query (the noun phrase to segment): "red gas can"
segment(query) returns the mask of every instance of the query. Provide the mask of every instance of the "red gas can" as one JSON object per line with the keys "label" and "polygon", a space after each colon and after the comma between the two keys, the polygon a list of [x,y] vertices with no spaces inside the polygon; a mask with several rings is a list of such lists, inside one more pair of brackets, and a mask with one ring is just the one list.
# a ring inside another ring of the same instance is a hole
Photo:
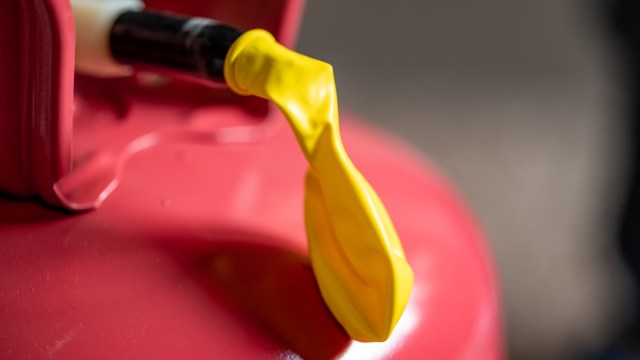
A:
{"label": "red gas can", "polygon": [[[309,264],[303,220],[303,182],[307,166],[282,115],[263,99],[240,97],[223,88],[216,89],[138,74],[118,80],[74,76],[74,28],[70,0],[12,0],[0,2],[0,188],[4,195],[0,199],[0,358],[121,359],[260,359],[264,358],[423,359],[497,359],[502,357],[496,281],[482,236],[463,204],[434,168],[394,139],[341,114],[343,139],[352,159],[379,194],[395,224],[416,278],[409,305],[388,342],[360,344],[349,338],[324,305]],[[247,29],[259,27],[271,31],[284,45],[293,46],[302,5],[300,0],[182,0],[149,0],[146,7],[220,19]]]}

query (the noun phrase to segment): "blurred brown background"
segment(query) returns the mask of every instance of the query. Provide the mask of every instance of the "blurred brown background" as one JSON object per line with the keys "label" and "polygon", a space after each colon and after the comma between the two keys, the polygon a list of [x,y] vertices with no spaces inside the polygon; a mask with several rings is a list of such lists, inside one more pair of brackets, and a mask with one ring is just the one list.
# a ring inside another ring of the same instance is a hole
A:
{"label": "blurred brown background", "polygon": [[605,345],[625,316],[626,275],[620,270],[613,247],[617,207],[624,182],[621,105],[615,58],[602,14],[596,1],[562,0],[500,0],[468,1],[435,0],[371,1],[309,0],[298,48],[302,52],[334,64],[342,110],[358,114],[400,136],[431,157],[461,191],[482,221],[499,267],[509,354],[514,359],[565,359]]}

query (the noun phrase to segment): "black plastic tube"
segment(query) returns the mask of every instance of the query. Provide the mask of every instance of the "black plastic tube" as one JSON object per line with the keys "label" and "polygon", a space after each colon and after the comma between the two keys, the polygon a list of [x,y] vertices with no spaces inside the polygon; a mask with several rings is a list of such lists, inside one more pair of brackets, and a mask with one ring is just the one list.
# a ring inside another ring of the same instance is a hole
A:
{"label": "black plastic tube", "polygon": [[243,33],[238,29],[209,19],[179,16],[179,15],[149,11],[129,11],[120,15],[115,21],[110,34],[110,46],[113,57],[119,62],[141,68],[147,68],[153,70],[166,70],[213,81],[224,82],[223,66],[226,55],[233,42]]}

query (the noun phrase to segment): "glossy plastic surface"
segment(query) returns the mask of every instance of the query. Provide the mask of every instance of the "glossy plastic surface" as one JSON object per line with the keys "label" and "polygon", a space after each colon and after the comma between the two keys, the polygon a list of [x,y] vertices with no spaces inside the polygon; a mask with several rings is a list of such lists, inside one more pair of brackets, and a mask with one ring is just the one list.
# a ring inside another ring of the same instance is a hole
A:
{"label": "glossy plastic surface", "polygon": [[[478,228],[451,190],[431,167],[391,139],[342,117],[343,141],[355,164],[377,190],[395,224],[416,278],[411,299],[391,338],[386,343],[353,343],[324,306],[308,260],[302,208],[306,162],[283,118],[276,116],[273,120],[280,127],[267,142],[251,145],[212,146],[195,143],[161,144],[131,157],[124,170],[121,184],[98,210],[74,216],[47,208],[38,203],[0,199],[0,358],[121,359],[145,359],[162,358],[295,359],[294,353],[310,359],[341,356],[346,359],[498,359],[500,352],[499,321],[494,276]],[[181,117],[183,122],[211,121],[212,107],[204,104],[182,114],[161,101],[142,103],[126,97],[85,105],[99,107],[107,114],[122,101],[131,102],[130,117],[105,119],[86,125],[98,130],[110,123],[122,125],[141,121],[146,117]]]}
{"label": "glossy plastic surface", "polygon": [[252,30],[239,37],[230,49],[225,62],[225,78],[233,90],[241,94],[261,96],[274,102],[285,115],[309,164],[305,189],[305,220],[311,261],[322,295],[331,311],[353,339],[360,341],[384,341],[389,337],[406,306],[411,292],[413,275],[392,222],[377,194],[350,160],[343,146],[339,128],[337,95],[332,66],[328,64],[299,54],[278,44],[270,34],[263,30]]}
{"label": "glossy plastic surface", "polygon": [[[73,123],[73,114],[81,111],[87,102],[113,97],[121,88],[136,87],[147,78],[134,77],[96,84],[93,79],[80,77],[73,80],[75,43],[74,19],[69,0],[11,0],[0,2],[0,26],[6,35],[0,37],[0,157],[0,193],[22,197],[38,197],[50,204],[77,211],[93,209],[99,206],[119,184],[122,170],[131,155],[153,145],[158,139],[167,135],[164,130],[179,127],[184,131],[181,136],[169,135],[176,141],[196,137],[209,142],[227,142],[226,134],[216,134],[176,123],[149,120],[121,129],[109,128],[98,143],[88,144],[82,132],[87,127]],[[275,35],[279,42],[291,47],[295,41],[302,8],[302,0],[238,0],[234,1],[218,0],[145,0],[147,8],[213,18],[244,28],[263,27]],[[178,108],[188,108],[190,104],[206,101],[212,103],[229,102],[226,108],[249,112],[247,119],[262,120],[268,117],[269,107],[264,100],[229,100],[225,91],[169,82],[157,95],[175,102]],[[106,116],[123,117],[128,110],[124,103],[113,109],[114,114],[104,114],[101,108],[93,108],[95,121],[99,121]],[[118,141],[111,141],[112,132],[121,133]]]}
{"label": "glossy plastic surface", "polygon": [[[394,222],[415,275],[415,287],[405,312],[388,342],[364,344],[351,341],[323,303],[308,260],[302,206],[306,162],[283,118],[261,99],[238,97],[228,91],[140,76],[114,81],[79,77],[73,81],[73,20],[67,0],[18,0],[0,2],[0,25],[9,36],[0,36],[0,102],[0,188],[12,197],[0,197],[0,358],[101,359],[224,358],[234,359],[303,358],[499,359],[501,350],[496,283],[480,232],[461,203],[433,168],[390,138],[342,117],[343,141],[353,161],[375,187]],[[266,27],[287,45],[294,38],[300,1],[244,1],[148,0],[149,7],[224,19],[247,28]],[[45,205],[44,201],[74,209],[88,209],[103,203],[97,210],[74,215]],[[15,196],[35,196],[45,201],[15,200]]]}

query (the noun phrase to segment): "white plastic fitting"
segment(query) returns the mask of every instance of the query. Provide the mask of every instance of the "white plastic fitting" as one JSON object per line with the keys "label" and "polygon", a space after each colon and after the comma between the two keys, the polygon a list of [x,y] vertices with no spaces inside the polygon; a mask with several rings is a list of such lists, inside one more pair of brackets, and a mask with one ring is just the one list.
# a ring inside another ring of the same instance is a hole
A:
{"label": "white plastic fitting", "polygon": [[76,31],[76,71],[93,76],[106,77],[126,76],[133,73],[132,67],[118,63],[111,54],[109,40],[111,30],[115,21],[119,15],[127,11],[139,11],[145,8],[141,0],[71,0],[74,14]]}

